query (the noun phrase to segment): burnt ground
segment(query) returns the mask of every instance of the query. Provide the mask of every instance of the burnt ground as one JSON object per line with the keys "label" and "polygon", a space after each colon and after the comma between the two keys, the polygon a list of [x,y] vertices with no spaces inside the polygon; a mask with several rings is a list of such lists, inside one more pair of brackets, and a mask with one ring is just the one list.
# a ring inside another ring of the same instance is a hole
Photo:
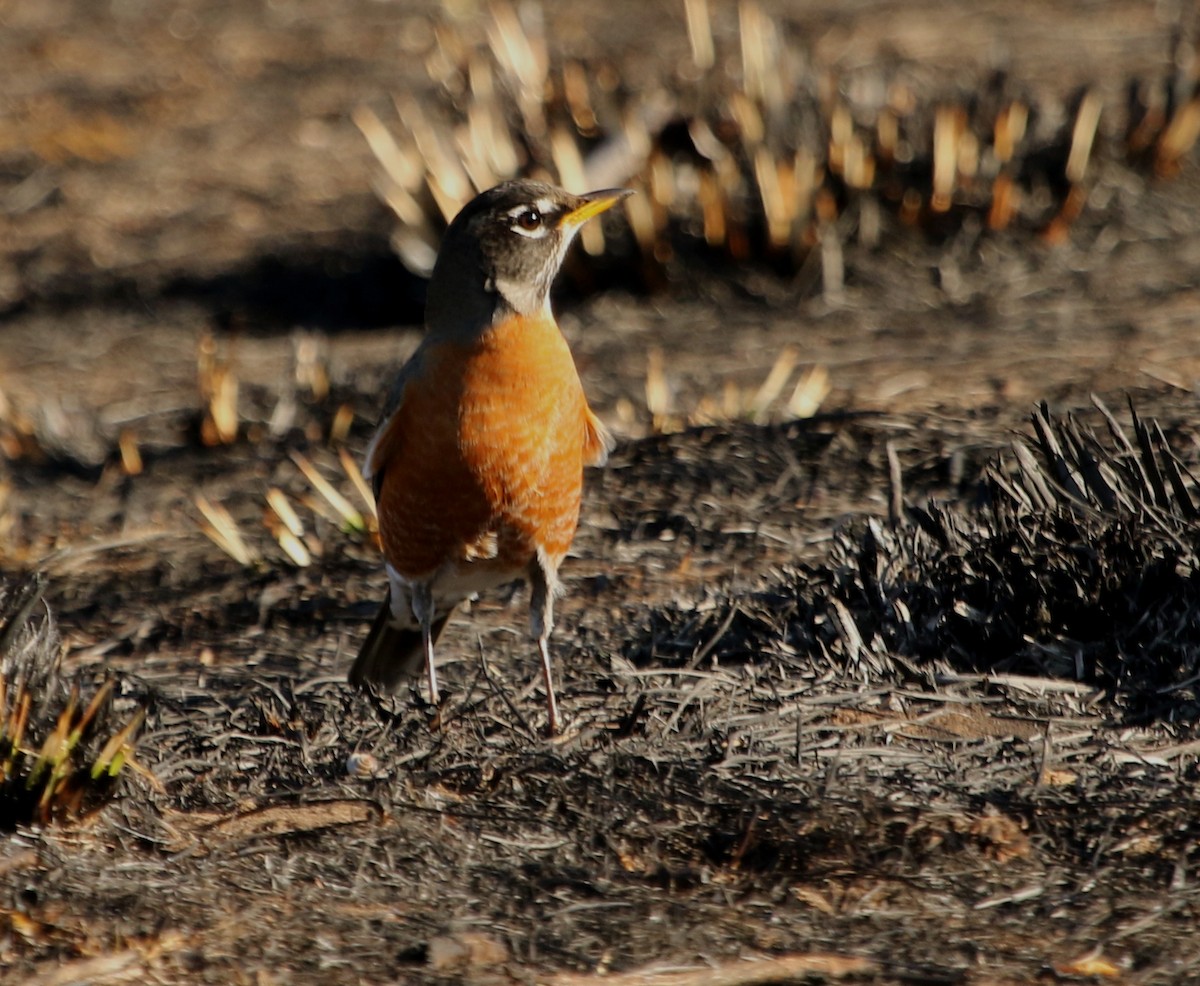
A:
{"label": "burnt ground", "polygon": [[[847,242],[845,293],[830,300],[807,277],[683,256],[659,292],[617,275],[604,291],[565,290],[559,308],[593,403],[622,439],[609,467],[592,474],[554,641],[567,734],[547,741],[522,589],[483,599],[447,631],[439,661],[450,694],[436,719],[416,696],[383,710],[347,689],[343,677],[385,585],[374,547],[339,523],[293,463],[298,451],[353,500],[330,435],[343,407],[354,413],[344,447],[361,454],[388,374],[417,343],[420,285],[390,254],[391,216],[371,193],[372,159],[348,112],[430,84],[410,53],[428,28],[416,3],[137,4],[0,4],[0,309],[0,576],[11,588],[39,570],[64,648],[63,680],[116,681],[115,718],[144,703],[149,715],[115,796],[83,817],[0,835],[0,977],[6,982],[591,982],[635,971],[639,983],[843,979],[867,982],[1184,981],[1197,959],[1196,689],[1200,641],[1193,481],[1154,488],[1148,460],[1198,468],[1200,166],[1161,181],[1113,152],[1097,158],[1086,210],[1057,247],[1024,230],[944,238],[888,223],[877,246]],[[1166,74],[1174,25],[1155,4],[921,5],[812,5],[790,22],[819,63],[844,66],[899,56],[920,61],[931,95],[997,59],[1048,99],[1090,80],[1116,106],[1130,78]],[[570,4],[548,11],[547,33],[565,48],[643,63],[683,57],[682,17],[672,6]],[[824,367],[831,387],[815,417],[790,421],[778,399],[757,416],[741,409],[788,345],[804,368]],[[205,445],[196,353],[207,336],[239,383],[239,437],[229,445]],[[296,503],[314,560],[293,565],[263,523],[271,486]],[[240,565],[204,534],[196,493],[229,510],[255,558]],[[654,349],[669,400],[655,428],[645,394]],[[1126,399],[1163,428],[1163,445],[1141,449]],[[1066,452],[1038,440],[1029,415],[1044,400]],[[140,451],[141,472],[122,467],[121,439]],[[1126,448],[1091,401],[1095,393],[1117,419]]]}

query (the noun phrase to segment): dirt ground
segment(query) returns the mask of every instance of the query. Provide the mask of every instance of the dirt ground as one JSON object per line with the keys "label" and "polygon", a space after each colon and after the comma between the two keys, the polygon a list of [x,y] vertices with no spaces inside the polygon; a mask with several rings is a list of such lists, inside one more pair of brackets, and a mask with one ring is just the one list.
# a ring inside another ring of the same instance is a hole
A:
{"label": "dirt ground", "polygon": [[[879,242],[846,241],[844,290],[830,297],[805,274],[681,253],[657,291],[609,266],[601,291],[569,283],[557,307],[594,407],[621,439],[610,465],[591,474],[554,640],[567,734],[548,741],[523,588],[481,599],[446,632],[438,663],[449,693],[437,719],[415,694],[381,710],[343,681],[385,585],[375,547],[339,521],[295,463],[298,452],[362,510],[337,450],[361,456],[389,375],[419,340],[421,285],[390,250],[395,218],[371,190],[378,168],[349,114],[402,93],[437,100],[421,57],[436,18],[482,36],[485,4],[284,0],[261,3],[0,2],[0,585],[44,571],[69,678],[116,681],[115,714],[147,705],[136,761],[109,802],[80,820],[0,833],[0,982],[491,983],[694,983],[835,980],[882,983],[1187,982],[1199,957],[1197,722],[1200,657],[1199,529],[1178,496],[1133,515],[1009,509],[994,478],[1030,476],[1012,444],[1037,451],[1029,416],[1039,402],[1114,446],[1092,394],[1133,434],[1128,398],[1194,474],[1200,455],[1200,168],[1193,154],[1167,179],[1119,153],[1119,131],[1131,82],[1166,79],[1185,52],[1193,14],[1156,3],[764,3],[817,67],[848,73],[883,60],[912,62],[923,99],[963,91],[1000,65],[1045,107],[1066,106],[1080,85],[1093,85],[1106,106],[1085,209],[1058,246],[1024,228],[941,237],[886,220]],[[682,4],[547,4],[544,29],[554,52],[616,63],[632,82],[688,57]],[[239,385],[237,440],[207,445],[197,359],[204,344]],[[297,506],[312,560],[298,567],[270,533],[266,494],[275,487]],[[197,494],[230,512],[252,557],[241,564],[206,536]],[[796,379],[817,367],[830,384],[815,416],[797,419],[784,408]],[[777,399],[756,410],[753,397],[787,351],[798,361]],[[717,37],[736,46],[736,12],[713,4]],[[889,501],[903,495],[909,522],[889,525]]]}

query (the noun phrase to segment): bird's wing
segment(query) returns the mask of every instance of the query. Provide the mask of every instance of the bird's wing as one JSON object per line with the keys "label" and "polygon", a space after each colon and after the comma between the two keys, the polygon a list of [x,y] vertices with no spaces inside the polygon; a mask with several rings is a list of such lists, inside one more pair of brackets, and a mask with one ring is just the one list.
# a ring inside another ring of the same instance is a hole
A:
{"label": "bird's wing", "polygon": [[589,407],[585,407],[585,430],[583,452],[584,464],[590,466],[603,466],[607,460],[609,454],[615,446],[615,440],[607,428],[596,416]]}
{"label": "bird's wing", "polygon": [[399,371],[388,392],[378,426],[366,451],[363,473],[365,479],[371,483],[375,495],[378,500],[386,466],[396,455],[404,439],[402,421],[402,413],[408,384],[419,371],[421,354],[419,350]]}

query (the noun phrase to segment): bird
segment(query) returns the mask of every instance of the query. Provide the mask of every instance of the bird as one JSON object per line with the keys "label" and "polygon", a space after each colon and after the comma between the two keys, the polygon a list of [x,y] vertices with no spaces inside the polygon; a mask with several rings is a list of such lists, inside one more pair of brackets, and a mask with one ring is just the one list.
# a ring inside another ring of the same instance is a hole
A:
{"label": "bird", "polygon": [[440,702],[433,648],[460,603],[492,588],[524,578],[530,583],[530,627],[541,662],[551,736],[561,730],[549,648],[555,596],[560,592],[559,568],[576,534],[584,467],[604,464],[614,440],[588,404],[572,355],[551,310],[550,288],[580,227],[622,200],[630,190],[606,189],[578,195],[541,181],[516,179],[491,187],[466,204],[447,227],[428,286],[423,341],[399,371],[388,392],[380,421],[365,453],[364,476],[373,486],[389,593],[348,675],[351,683],[376,694],[392,694],[424,668],[431,704]]}

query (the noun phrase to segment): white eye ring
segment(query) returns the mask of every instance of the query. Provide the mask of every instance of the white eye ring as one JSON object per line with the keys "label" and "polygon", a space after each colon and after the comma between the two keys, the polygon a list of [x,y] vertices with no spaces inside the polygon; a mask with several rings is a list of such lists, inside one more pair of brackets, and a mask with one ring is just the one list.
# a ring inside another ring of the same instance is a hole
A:
{"label": "white eye ring", "polygon": [[534,208],[524,208],[514,218],[515,225],[523,232],[531,233],[540,228],[543,224],[544,220],[542,214]]}
{"label": "white eye ring", "polygon": [[549,234],[551,224],[548,219],[555,207],[554,203],[547,199],[538,199],[537,201],[521,204],[510,209],[507,214],[510,230],[528,238],[542,238]]}

